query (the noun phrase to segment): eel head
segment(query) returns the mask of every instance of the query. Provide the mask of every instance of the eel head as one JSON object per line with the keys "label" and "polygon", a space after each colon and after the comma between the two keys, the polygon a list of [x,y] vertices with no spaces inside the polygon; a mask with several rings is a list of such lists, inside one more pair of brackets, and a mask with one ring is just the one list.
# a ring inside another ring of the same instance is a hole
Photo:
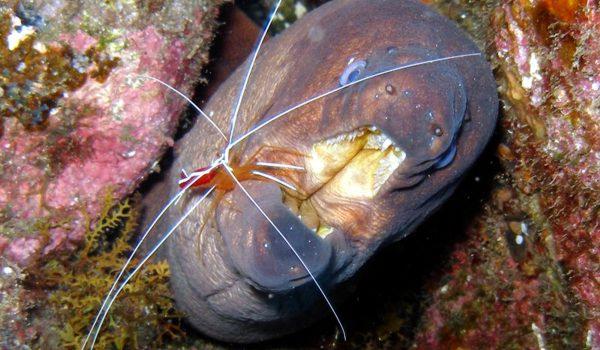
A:
{"label": "eel head", "polygon": [[[454,25],[416,1],[334,0],[302,18],[285,32],[269,41],[258,56],[246,97],[240,111],[239,130],[246,130],[294,105],[333,88],[347,86],[334,93],[295,110],[248,137],[231,151],[236,167],[263,162],[291,164],[304,169],[274,169],[269,173],[291,186],[249,178],[221,197],[219,201],[191,216],[169,243],[173,288],[179,307],[187,313],[192,325],[218,339],[240,342],[258,341],[293,332],[323,316],[325,306],[312,278],[316,278],[328,293],[353,276],[382,247],[405,236],[445,201],[485,146],[494,128],[498,105],[495,82],[488,64],[481,55],[412,66],[360,82],[366,77],[394,68],[455,55],[478,52],[477,46]],[[173,171],[200,162],[206,163],[223,149],[218,140],[195,128],[181,140]],[[226,117],[231,115],[232,96],[236,96],[244,73],[243,67],[224,83],[208,103],[207,110]],[[226,126],[227,119],[216,120]]]}

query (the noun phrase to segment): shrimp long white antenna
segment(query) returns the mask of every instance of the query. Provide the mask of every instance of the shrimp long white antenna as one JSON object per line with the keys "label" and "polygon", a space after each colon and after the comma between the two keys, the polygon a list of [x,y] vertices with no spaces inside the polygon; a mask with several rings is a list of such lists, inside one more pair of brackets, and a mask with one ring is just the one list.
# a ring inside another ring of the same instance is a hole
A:
{"label": "shrimp long white antenna", "polygon": [[[216,168],[220,165],[223,158],[221,157],[216,160],[218,161],[213,162],[211,166],[203,169],[199,171],[195,171],[189,174],[183,169],[182,170],[184,177],[179,180],[178,183],[180,185],[189,181],[194,182],[200,178],[201,177],[207,174]],[[185,187],[188,188],[189,186]]]}
{"label": "shrimp long white antenna", "polygon": [[266,162],[256,162],[256,165],[261,166],[275,168],[296,170],[305,171],[305,168],[302,166],[293,165],[289,164],[278,163]]}
{"label": "shrimp long white antenna", "polygon": [[115,279],[109,291],[104,299],[102,304],[96,315],[91,327],[81,347],[82,350],[85,348],[92,334],[93,334],[101,314],[106,307],[109,300],[112,294],[125,271],[133,259],[137,251],[149,233],[164,214],[181,196],[185,190],[182,189],[164,206],[160,212],[155,218],[136,245],[125,263]]}
{"label": "shrimp long white antenna", "polygon": [[[276,5],[270,16],[267,24],[262,34],[260,39],[257,44],[256,48],[253,53],[250,65],[247,71],[241,88],[240,93],[236,102],[231,122],[230,133],[230,138],[229,136],[230,143],[233,138],[237,119],[241,105],[249,80],[251,74],[255,65],[256,59],[263,43],[274,19],[278,11],[281,4],[282,0],[278,0]],[[227,155],[229,149],[227,148],[225,153],[226,155],[226,163],[227,161]]]}
{"label": "shrimp long white antenna", "polygon": [[93,349],[100,331],[107,315],[112,305],[118,296],[130,280],[156,252],[164,243],[198,206],[209,196],[216,187],[215,185],[206,191],[201,198],[194,203],[189,210],[187,210],[184,214],[168,231],[128,275],[123,281],[114,294],[109,300],[100,317],[99,321],[90,345],[90,349]]}
{"label": "shrimp long white antenna", "polygon": [[269,118],[242,135],[234,141],[230,141],[226,151],[239,143],[262,128],[286,115],[311,103],[328,96],[350,87],[363,82],[386,74],[410,68],[439,62],[481,55],[481,53],[467,53],[428,60],[410,63],[385,70],[381,72],[370,75],[320,94],[308,99],[303,102],[293,106]]}
{"label": "shrimp long white antenna", "polygon": [[296,187],[276,177],[260,171],[256,170],[255,170],[250,173],[262,177],[280,184],[281,185],[290,189],[293,191],[297,192],[297,191]]}
{"label": "shrimp long white antenna", "polygon": [[[112,294],[126,270],[144,241],[152,230],[168,209],[178,201],[188,189],[192,186],[195,181],[205,174],[213,170],[217,166],[213,166],[207,169],[203,172],[197,174],[193,181],[191,181],[174,196],[169,201],[161,210],[148,227],[130,254],[127,260],[115,278],[112,285],[95,317],[93,322],[81,347],[82,350],[85,348],[98,323],[100,316],[107,306],[107,304]],[[97,330],[100,331],[100,325]]]}
{"label": "shrimp long white antenna", "polygon": [[229,167],[224,163],[224,168],[231,177],[258,210],[261,214],[278,233],[279,235],[285,242],[310,276],[320,293],[323,297],[334,316],[340,328],[344,340],[346,340],[346,333],[343,325],[332,303],[312,272],[294,247],[282,232],[254,199],[237,178]]}
{"label": "shrimp long white antenna", "polygon": [[193,106],[195,110],[199,112],[220,134],[225,140],[225,141],[229,142],[229,140],[222,130],[218,127],[214,121],[196,104],[187,96],[183,93],[174,87],[167,83],[157,78],[147,75],[138,75],[139,77],[152,80],[164,86],[177,94],[184,99],[191,105]]}

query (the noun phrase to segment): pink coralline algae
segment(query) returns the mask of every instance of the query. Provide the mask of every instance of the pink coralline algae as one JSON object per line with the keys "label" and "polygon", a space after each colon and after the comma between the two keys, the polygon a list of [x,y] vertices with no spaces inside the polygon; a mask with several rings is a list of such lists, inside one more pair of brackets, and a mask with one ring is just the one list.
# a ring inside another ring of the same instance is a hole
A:
{"label": "pink coralline algae", "polygon": [[600,14],[597,2],[547,0],[543,1],[508,1],[495,5],[484,5],[475,22],[490,23],[491,30],[483,38],[496,68],[499,91],[504,107],[496,153],[504,171],[496,175],[495,189],[482,214],[469,225],[467,241],[455,244],[450,260],[450,268],[443,272],[442,283],[432,283],[430,300],[423,316],[414,344],[414,348],[581,348],[600,349],[600,222],[598,212],[600,201]]}
{"label": "pink coralline algae", "polygon": [[199,70],[207,58],[207,45],[211,38],[217,12],[214,2],[180,2],[168,8],[160,2],[151,3],[110,1],[101,2],[82,0],[78,2],[11,1],[1,7],[0,44],[2,73],[0,80],[0,254],[22,265],[30,263],[40,256],[71,249],[81,242],[85,225],[94,220],[109,190],[117,199],[129,194],[156,168],[155,163],[165,149],[173,143],[172,136],[186,103],[160,85],[139,75],[148,75],[161,79],[189,95],[199,78]]}

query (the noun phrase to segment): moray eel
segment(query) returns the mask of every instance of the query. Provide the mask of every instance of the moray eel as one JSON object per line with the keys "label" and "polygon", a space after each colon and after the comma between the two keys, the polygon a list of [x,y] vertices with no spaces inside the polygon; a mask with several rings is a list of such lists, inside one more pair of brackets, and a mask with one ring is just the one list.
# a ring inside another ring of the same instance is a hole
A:
{"label": "moray eel", "polygon": [[[323,286],[336,298],[336,287],[353,276],[368,260],[385,246],[406,236],[448,198],[467,169],[473,164],[493,132],[498,110],[496,87],[489,64],[480,55],[418,66],[365,81],[308,105],[267,126],[231,150],[238,164],[260,161],[296,164],[306,169],[278,171],[276,176],[298,187],[296,192],[270,181],[243,181],[244,185],[285,234]],[[328,314],[324,302],[307,273],[291,251],[238,187],[193,213],[167,243],[172,285],[177,304],[196,328],[211,337],[230,342],[257,342],[293,332]],[[455,24],[416,1],[336,0],[323,5],[266,43],[261,51],[239,114],[237,135],[278,112],[338,86],[399,65],[459,54],[478,52],[478,48]],[[157,204],[176,193],[179,170],[209,165],[223,150],[226,142],[201,121],[175,147],[176,158],[164,185],[152,192]],[[222,84],[205,108],[226,131],[247,65],[247,61]],[[193,200],[181,201],[162,225],[163,231],[173,224]]]}

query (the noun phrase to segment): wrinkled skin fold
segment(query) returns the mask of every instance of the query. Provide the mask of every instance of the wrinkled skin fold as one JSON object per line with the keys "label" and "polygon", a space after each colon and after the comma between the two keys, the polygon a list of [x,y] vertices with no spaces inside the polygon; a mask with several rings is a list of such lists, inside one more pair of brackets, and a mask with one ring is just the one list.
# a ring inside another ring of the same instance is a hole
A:
{"label": "wrinkled skin fold", "polygon": [[[447,199],[466,170],[473,164],[493,132],[498,106],[495,83],[488,63],[480,56],[413,67],[354,85],[298,110],[264,128],[231,150],[235,165],[256,161],[286,163],[305,167],[306,171],[291,170],[279,171],[275,175],[298,188],[296,192],[269,181],[242,181],[246,188],[293,244],[322,285],[335,296],[336,286],[352,277],[380,248],[407,235]],[[317,290],[296,257],[238,187],[194,213],[167,243],[173,289],[177,304],[196,328],[214,338],[234,342],[256,342],[294,332],[329,314]],[[238,118],[237,134],[299,102],[353,80],[403,64],[478,51],[474,43],[451,22],[415,1],[339,0],[327,4],[309,14],[265,45],[259,56]],[[169,180],[151,193],[157,206],[176,193],[179,168],[191,169],[210,164],[226,144],[201,121],[176,145],[176,160],[166,176]],[[244,71],[245,64],[221,86],[205,108],[226,131]],[[192,194],[174,208],[159,229],[168,228],[195,198]]]}

